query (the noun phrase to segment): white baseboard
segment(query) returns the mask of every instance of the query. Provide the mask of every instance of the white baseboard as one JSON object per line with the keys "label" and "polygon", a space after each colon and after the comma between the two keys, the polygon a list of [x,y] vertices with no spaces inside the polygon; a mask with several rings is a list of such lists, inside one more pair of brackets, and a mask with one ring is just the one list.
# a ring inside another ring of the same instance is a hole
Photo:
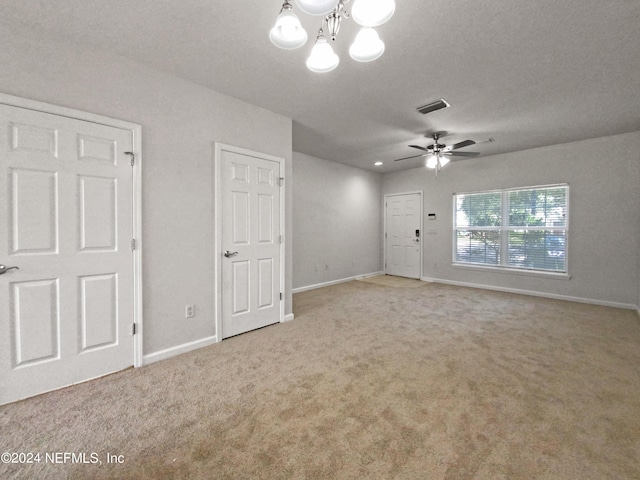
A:
{"label": "white baseboard", "polygon": [[145,355],[143,355],[143,365],[147,365],[185,353],[201,348],[212,345],[218,342],[218,337],[216,335],[208,337],[202,339],[168,348],[160,351]]}
{"label": "white baseboard", "polygon": [[496,286],[448,280],[426,277],[422,277],[421,280],[427,282],[446,284],[465,287],[505,292],[554,299],[583,303],[627,309],[638,309],[637,305],[616,302],[563,295],[550,293]]}
{"label": "white baseboard", "polygon": [[315,289],[338,284],[369,277],[376,276],[385,274],[381,271],[377,271],[379,272],[374,272],[355,276],[336,280],[321,283],[302,287],[294,288],[291,293],[297,293]]}
{"label": "white baseboard", "polygon": [[[182,354],[218,343],[218,338],[216,334],[202,339],[168,348],[160,351],[145,355],[143,355],[142,364],[144,366]],[[284,316],[283,322],[293,321],[295,315],[292,313]]]}

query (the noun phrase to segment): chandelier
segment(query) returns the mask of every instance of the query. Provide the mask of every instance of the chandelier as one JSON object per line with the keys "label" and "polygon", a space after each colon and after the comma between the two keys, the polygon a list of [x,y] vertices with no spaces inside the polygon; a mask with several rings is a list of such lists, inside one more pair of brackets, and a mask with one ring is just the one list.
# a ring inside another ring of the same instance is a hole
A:
{"label": "chandelier", "polygon": [[[350,15],[346,10],[344,5],[351,0],[295,0],[297,7],[305,14],[322,17],[316,41],[306,62],[307,66],[311,71],[321,73],[328,72],[336,68],[340,61],[325,37],[324,30],[325,22],[329,37],[334,41],[338,33],[343,18],[351,18],[362,27],[356,36],[349,50],[350,56],[355,60],[361,62],[367,62],[375,60],[383,54],[385,47],[374,28],[383,24],[390,19],[395,10],[395,0],[354,0]],[[289,50],[298,48],[304,45],[308,38],[307,34],[293,10],[290,0],[285,0],[274,26],[271,30],[269,36],[273,44],[280,48]]]}

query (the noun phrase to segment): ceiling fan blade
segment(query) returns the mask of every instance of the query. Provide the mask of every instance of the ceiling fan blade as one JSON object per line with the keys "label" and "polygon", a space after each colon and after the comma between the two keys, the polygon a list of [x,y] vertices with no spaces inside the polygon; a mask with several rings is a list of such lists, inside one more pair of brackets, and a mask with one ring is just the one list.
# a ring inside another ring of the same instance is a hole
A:
{"label": "ceiling fan blade", "polygon": [[415,155],[413,156],[406,157],[402,158],[393,160],[395,161],[399,161],[409,159],[420,157],[426,156],[424,155]]}
{"label": "ceiling fan blade", "polygon": [[472,140],[464,140],[466,141],[459,142],[455,144],[448,147],[448,150],[453,150],[466,147],[469,146],[474,145],[476,142]]}
{"label": "ceiling fan blade", "polygon": [[450,155],[455,156],[469,157],[470,158],[476,157],[480,155],[480,152],[448,152]]}
{"label": "ceiling fan blade", "polygon": [[410,145],[408,146],[414,148],[419,149],[425,151],[430,151],[428,148],[417,145]]}

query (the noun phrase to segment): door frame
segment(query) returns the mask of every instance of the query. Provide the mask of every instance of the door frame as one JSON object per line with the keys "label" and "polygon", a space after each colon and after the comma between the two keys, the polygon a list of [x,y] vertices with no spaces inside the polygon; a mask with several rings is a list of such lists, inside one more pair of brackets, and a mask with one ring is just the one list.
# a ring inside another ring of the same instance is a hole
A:
{"label": "door frame", "polygon": [[143,247],[141,222],[142,218],[141,175],[142,163],[141,140],[141,125],[92,113],[14,96],[0,92],[0,104],[16,107],[93,123],[126,130],[131,132],[133,150],[135,161],[133,167],[132,180],[133,184],[132,205],[133,223],[132,230],[135,242],[135,247],[132,253],[133,281],[133,321],[136,327],[133,344],[133,367],[143,366],[143,317],[142,252]]}
{"label": "door frame", "polygon": [[421,234],[420,239],[419,275],[419,280],[422,280],[423,275],[424,231],[423,204],[424,199],[422,190],[412,191],[389,194],[384,194],[383,217],[383,255],[384,273],[387,274],[387,218],[388,198],[396,196],[411,195],[418,194],[420,198],[419,205],[420,230]]}
{"label": "door frame", "polygon": [[278,157],[236,146],[215,142],[214,147],[214,255],[214,276],[215,334],[216,342],[221,342],[223,338],[222,331],[222,241],[222,190],[221,165],[223,152],[229,152],[276,162],[279,164],[281,184],[279,191],[280,211],[280,220],[279,224],[281,241],[280,246],[280,284],[279,288],[283,298],[280,300],[279,319],[280,324],[285,321],[285,302],[284,298],[285,288],[285,194],[286,183],[284,174],[285,162],[284,158]]}

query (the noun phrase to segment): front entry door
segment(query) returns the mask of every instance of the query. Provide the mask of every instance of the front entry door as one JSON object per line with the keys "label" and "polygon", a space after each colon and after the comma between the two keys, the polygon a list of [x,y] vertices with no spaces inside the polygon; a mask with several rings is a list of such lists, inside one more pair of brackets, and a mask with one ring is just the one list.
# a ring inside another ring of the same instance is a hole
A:
{"label": "front entry door", "polygon": [[411,278],[420,278],[421,248],[421,235],[422,197],[420,193],[388,195],[385,203],[386,213],[385,258],[386,265],[385,274],[400,276]]}
{"label": "front entry door", "polygon": [[220,154],[222,223],[221,227],[222,297],[222,339],[281,321],[281,244],[282,240],[280,228],[280,162],[238,149],[222,149]]}
{"label": "front entry door", "polygon": [[133,265],[131,247],[133,218],[132,167],[126,152],[132,150],[132,132],[126,130],[17,107],[0,105],[0,265],[0,314],[0,405],[127,368],[133,364]]}

